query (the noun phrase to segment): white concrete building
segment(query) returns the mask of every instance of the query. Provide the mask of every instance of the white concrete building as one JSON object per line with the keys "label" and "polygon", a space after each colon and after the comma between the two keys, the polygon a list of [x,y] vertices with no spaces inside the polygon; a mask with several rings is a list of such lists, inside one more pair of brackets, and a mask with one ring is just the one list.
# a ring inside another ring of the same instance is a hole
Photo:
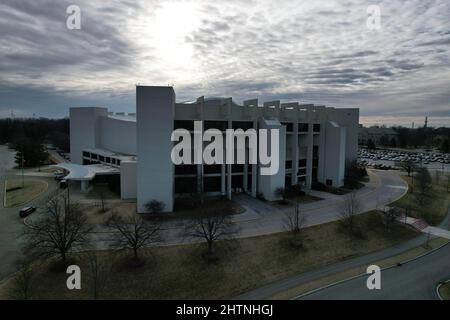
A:
{"label": "white concrete building", "polygon": [[[257,99],[244,101],[242,105],[238,105],[230,98],[209,98],[201,97],[192,102],[176,103],[173,87],[160,87],[138,86],[136,90],[136,114],[111,113],[105,108],[70,108],[70,121],[71,160],[73,164],[92,166],[99,163],[117,169],[115,174],[120,175],[120,191],[122,199],[137,199],[138,211],[144,212],[146,203],[153,199],[164,202],[166,211],[172,211],[175,196],[197,192],[226,195],[231,198],[233,192],[246,192],[253,196],[260,194],[269,200],[276,200],[275,189],[299,183],[309,188],[314,180],[335,187],[343,185],[346,161],[357,159],[359,108],[343,108],[339,109],[309,104],[269,102],[259,105]],[[259,165],[246,163],[242,164],[193,164],[173,165],[170,155],[174,144],[169,137],[174,129],[183,128],[193,132],[195,120],[203,122],[203,130],[214,128],[223,131],[227,129],[279,129],[280,167],[277,174],[269,176],[260,175]],[[79,176],[78,180],[90,180]],[[77,180],[76,176],[72,175],[72,180]]]}

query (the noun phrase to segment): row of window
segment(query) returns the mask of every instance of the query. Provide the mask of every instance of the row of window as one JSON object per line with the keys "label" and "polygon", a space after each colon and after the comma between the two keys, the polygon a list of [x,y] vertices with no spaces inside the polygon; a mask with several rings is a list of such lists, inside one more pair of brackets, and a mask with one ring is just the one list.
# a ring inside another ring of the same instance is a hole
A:
{"label": "row of window", "polygon": [[[203,130],[205,131],[209,129],[217,129],[221,131],[225,131],[228,127],[228,121],[220,121],[208,120],[203,122]],[[190,131],[194,131],[194,120],[174,120],[174,129],[185,129]],[[248,129],[253,128],[253,121],[233,121],[231,129],[243,129],[244,131]]]}
{"label": "row of window", "polygon": [[[203,130],[213,129],[217,129],[223,131],[228,130],[228,121],[212,121],[208,120],[203,122]],[[194,120],[174,120],[174,129],[178,129],[182,128],[190,131],[194,131]],[[232,121],[232,129],[243,129],[244,131],[248,129],[253,128],[253,121]],[[298,123],[298,132],[308,132],[309,127],[309,123]],[[286,126],[286,132],[293,132],[293,123],[289,122],[282,122],[282,124]],[[320,124],[315,123],[317,124],[313,124],[313,132],[320,132]]]}
{"label": "row of window", "polygon": [[111,157],[100,155],[94,154],[96,153],[92,153],[85,151],[83,151],[83,157],[92,159],[95,160],[90,162],[94,163],[103,163],[115,165],[120,166],[121,161],[118,159]]}
{"label": "row of window", "polygon": [[[175,193],[197,193],[197,185],[198,181],[196,177],[176,177],[174,181]],[[221,192],[221,177],[205,177],[202,182],[203,182],[203,192]],[[242,176],[232,176],[231,180],[231,188],[235,189],[238,188],[243,189],[244,183]],[[247,187],[250,191],[252,184],[252,180],[250,175],[247,181]],[[227,185],[228,181],[226,179],[225,184],[225,190],[227,189]]]}
{"label": "row of window", "polygon": [[[306,133],[309,129],[309,123],[298,123],[298,132]],[[293,132],[293,123],[287,122],[282,122],[282,124],[286,126],[286,132]],[[320,132],[320,124],[316,124],[318,123],[314,124],[313,125],[313,132],[317,133]]]}
{"label": "row of window", "polygon": [[[181,165],[175,165],[175,175],[190,174],[197,174],[197,165],[193,164],[185,164]],[[219,164],[214,164],[210,165],[203,165],[203,170],[204,174],[220,174],[222,171],[222,166]],[[231,169],[233,173],[244,173],[244,164],[231,164],[232,169]],[[252,164],[248,164],[248,173],[250,174],[252,171]],[[229,171],[228,170],[228,166],[226,164],[225,168],[225,172]]]}

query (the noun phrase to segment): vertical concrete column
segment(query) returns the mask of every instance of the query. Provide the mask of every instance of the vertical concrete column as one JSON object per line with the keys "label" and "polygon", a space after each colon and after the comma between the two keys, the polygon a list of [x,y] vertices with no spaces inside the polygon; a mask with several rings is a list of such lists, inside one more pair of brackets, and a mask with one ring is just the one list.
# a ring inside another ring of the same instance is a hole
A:
{"label": "vertical concrete column", "polygon": [[175,102],[175,93],[172,87],[136,86],[137,135],[137,212],[146,212],[145,204],[152,200],[162,201],[165,206],[164,211],[173,211],[174,180],[174,167],[171,157],[171,152],[173,144],[170,139],[173,131]]}
{"label": "vertical concrete column", "polygon": [[[227,196],[229,200],[231,200],[232,190],[232,164],[227,164]],[[230,120],[228,120],[228,129],[231,129],[232,127],[232,121]]]}
{"label": "vertical concrete column", "polygon": [[[258,184],[257,183],[258,167],[258,163],[254,163],[256,164],[252,164],[252,176],[251,195],[252,197],[256,197],[257,193],[257,188]],[[256,118],[254,118],[253,124],[253,128],[258,132],[258,122]]]}
{"label": "vertical concrete column", "polygon": [[224,161],[221,165],[221,195],[224,196],[225,196],[226,192],[226,168],[225,159]]}
{"label": "vertical concrete column", "polygon": [[297,176],[299,165],[298,166],[299,160],[299,154],[298,133],[298,122],[296,118],[293,124],[292,142],[291,146],[292,154],[292,177],[291,181],[292,185],[296,185],[298,182],[298,178]]}
{"label": "vertical concrete column", "polygon": [[[232,194],[231,190],[232,188],[232,164],[228,164],[227,167],[228,171],[227,182],[227,195],[229,200],[231,200]],[[232,109],[231,111],[232,104],[232,100],[230,97],[226,102],[226,110],[227,114],[228,124],[227,128],[232,130]]]}
{"label": "vertical concrete column", "polygon": [[312,175],[313,155],[313,123],[311,120],[311,115],[309,111],[308,114],[308,124],[307,145],[307,175],[306,186],[311,189],[312,181]]}
{"label": "vertical concrete column", "polygon": [[248,188],[248,161],[249,159],[247,146],[245,146],[245,162],[243,166],[243,186],[244,192],[247,192]]}
{"label": "vertical concrete column", "polygon": [[85,180],[81,180],[81,192],[85,193],[86,192],[88,191],[89,187],[89,181]]}
{"label": "vertical concrete column", "polygon": [[[203,157],[202,160],[200,164],[197,164],[197,193],[201,195],[204,191],[204,174],[203,161]],[[196,134],[200,134],[202,138],[203,136],[204,129],[203,122],[203,117],[204,97],[202,96],[197,99],[197,116],[200,121],[202,121],[202,125],[200,130],[201,131]],[[201,147],[202,153],[204,147],[203,143],[202,141]]]}

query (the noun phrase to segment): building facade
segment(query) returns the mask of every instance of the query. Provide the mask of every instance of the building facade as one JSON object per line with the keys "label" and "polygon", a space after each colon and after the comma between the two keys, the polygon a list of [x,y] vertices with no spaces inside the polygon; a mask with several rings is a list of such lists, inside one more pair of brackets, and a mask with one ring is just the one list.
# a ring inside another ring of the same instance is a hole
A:
{"label": "building facade", "polygon": [[[70,121],[71,159],[73,164],[84,165],[101,164],[117,168],[120,173],[120,190],[122,199],[137,199],[138,211],[145,212],[145,204],[154,199],[163,202],[167,211],[172,211],[175,196],[203,192],[231,197],[234,192],[244,192],[254,197],[260,195],[269,200],[277,199],[275,189],[299,183],[309,189],[314,181],[337,187],[344,185],[345,163],[357,158],[358,138],[359,108],[332,108],[310,104],[286,103],[271,101],[259,104],[257,99],[248,100],[239,105],[230,98],[209,98],[201,97],[192,102],[176,103],[173,87],[137,86],[136,91],[136,114],[111,113],[105,108],[70,108]],[[279,131],[279,171],[273,175],[260,175],[260,164],[249,164],[248,159],[248,145],[245,146],[246,161],[242,164],[186,164],[174,165],[171,159],[171,152],[174,144],[171,140],[172,130],[182,128],[194,133],[194,121],[202,121],[202,130],[215,129],[223,131],[227,129],[263,129]]]}
{"label": "building facade", "polygon": [[398,142],[398,134],[393,129],[389,128],[375,126],[373,127],[366,127],[360,126],[358,134],[358,143],[361,145],[367,145],[370,140],[376,145],[391,146],[395,146]]}

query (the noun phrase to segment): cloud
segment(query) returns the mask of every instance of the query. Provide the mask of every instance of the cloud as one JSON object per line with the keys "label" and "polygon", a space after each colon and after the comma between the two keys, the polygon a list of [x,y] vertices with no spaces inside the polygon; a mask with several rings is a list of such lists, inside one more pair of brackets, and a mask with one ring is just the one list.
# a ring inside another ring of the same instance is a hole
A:
{"label": "cloud", "polygon": [[[15,107],[31,114],[37,111],[45,115],[54,115],[50,108],[56,108],[65,114],[70,105],[86,102],[109,105],[129,111],[134,109],[134,83],[154,85],[174,84],[178,100],[191,100],[202,95],[232,96],[237,102],[251,98],[292,100],[341,107],[360,107],[363,115],[394,112],[398,115],[446,114],[449,109],[450,65],[449,55],[450,3],[444,0],[378,1],[381,11],[381,31],[369,30],[366,25],[368,2],[363,0],[296,2],[284,0],[236,1],[219,2],[199,0],[77,1],[81,9],[82,30],[66,29],[66,8],[72,1],[43,0],[39,1],[7,0],[0,3],[0,85],[8,89],[8,96],[0,96],[0,115]],[[49,99],[40,99],[45,107],[35,106],[36,94]]]}

